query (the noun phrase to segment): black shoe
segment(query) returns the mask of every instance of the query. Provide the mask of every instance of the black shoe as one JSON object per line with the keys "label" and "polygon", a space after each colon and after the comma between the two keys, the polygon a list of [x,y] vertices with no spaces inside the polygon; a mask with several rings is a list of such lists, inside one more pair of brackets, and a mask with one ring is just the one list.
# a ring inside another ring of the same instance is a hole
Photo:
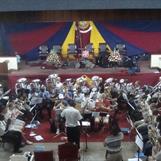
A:
{"label": "black shoe", "polygon": [[22,153],[24,151],[20,150],[14,150],[14,153]]}
{"label": "black shoe", "polygon": [[20,147],[24,147],[26,144],[25,143],[21,143]]}

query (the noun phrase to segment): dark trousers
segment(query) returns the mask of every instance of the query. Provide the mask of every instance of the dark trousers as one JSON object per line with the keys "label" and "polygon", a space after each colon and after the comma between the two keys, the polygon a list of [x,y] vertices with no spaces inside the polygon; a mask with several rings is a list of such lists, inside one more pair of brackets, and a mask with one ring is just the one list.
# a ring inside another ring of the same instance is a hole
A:
{"label": "dark trousers", "polygon": [[13,144],[14,148],[14,152],[18,151],[21,145],[22,139],[21,133],[17,131],[8,131],[7,133],[2,136],[3,141],[5,142],[9,142]]}
{"label": "dark trousers", "polygon": [[78,126],[76,127],[67,127],[67,137],[69,142],[74,143],[79,146],[77,147],[80,148],[80,127]]}
{"label": "dark trousers", "polygon": [[43,99],[42,105],[41,106],[39,110],[40,113],[40,117],[43,118],[43,113],[42,115],[43,111],[43,110],[47,110],[49,119],[51,118],[51,113],[53,105],[51,100],[47,99]]}

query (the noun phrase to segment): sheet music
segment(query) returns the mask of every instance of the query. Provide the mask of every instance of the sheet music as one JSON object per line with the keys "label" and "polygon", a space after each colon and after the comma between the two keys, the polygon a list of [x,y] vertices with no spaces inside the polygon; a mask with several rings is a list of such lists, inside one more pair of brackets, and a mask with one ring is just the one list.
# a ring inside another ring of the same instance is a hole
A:
{"label": "sheet music", "polygon": [[41,141],[45,139],[40,135],[36,135],[38,136],[35,136],[35,138],[37,141]]}
{"label": "sheet music", "polygon": [[42,103],[42,98],[40,97],[32,97],[30,104],[33,105]]}
{"label": "sheet music", "polygon": [[[82,121],[82,126],[87,127],[91,126],[90,125],[90,122],[88,121]],[[80,127],[80,122],[78,120],[78,124]]]}
{"label": "sheet music", "polygon": [[143,142],[139,136],[140,135],[136,135],[135,141],[136,145],[141,149],[139,150],[143,150]]}
{"label": "sheet music", "polygon": [[90,122],[88,121],[82,121],[82,126],[90,126]]}

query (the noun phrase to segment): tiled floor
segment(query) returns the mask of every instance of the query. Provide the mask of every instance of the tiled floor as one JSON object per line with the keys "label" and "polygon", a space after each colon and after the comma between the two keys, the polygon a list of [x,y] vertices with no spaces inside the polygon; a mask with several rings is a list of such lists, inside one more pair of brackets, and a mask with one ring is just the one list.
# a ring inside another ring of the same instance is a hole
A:
{"label": "tiled floor", "polygon": [[[99,142],[90,143],[92,142],[88,143],[88,148],[86,152],[85,149],[85,143],[81,143],[81,161],[105,161],[105,148],[103,147],[103,143]],[[56,161],[58,161],[57,150],[58,144],[62,144],[60,143],[47,143],[43,144],[35,143],[36,144],[26,146],[22,149],[24,153],[26,151],[31,151],[31,152],[35,149],[39,147],[43,147],[47,150],[54,150],[56,155]],[[125,161],[129,160],[128,159],[128,158],[133,157],[135,152],[136,152],[136,147],[134,143],[130,142],[123,142],[123,148],[122,152],[124,160]],[[11,149],[12,147],[8,145],[5,145],[5,149],[3,149],[1,145],[0,150],[0,161],[9,161],[9,156],[12,155]]]}

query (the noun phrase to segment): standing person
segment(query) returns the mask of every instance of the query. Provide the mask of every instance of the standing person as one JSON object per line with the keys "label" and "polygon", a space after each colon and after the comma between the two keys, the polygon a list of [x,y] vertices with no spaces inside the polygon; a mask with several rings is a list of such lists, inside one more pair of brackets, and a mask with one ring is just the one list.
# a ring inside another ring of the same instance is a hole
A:
{"label": "standing person", "polygon": [[116,120],[117,119],[110,118],[109,123],[109,127],[110,133],[111,135],[106,137],[104,143],[105,148],[106,146],[106,153],[105,158],[106,156],[106,161],[121,161],[123,160],[121,150],[122,149],[121,146],[121,142],[123,139],[123,134],[120,129]]}
{"label": "standing person", "polygon": [[73,100],[69,100],[68,103],[68,104],[62,112],[61,115],[61,117],[65,118],[65,122],[66,130],[68,141],[74,143],[78,145],[78,148],[80,148],[80,131],[79,120],[80,122],[80,126],[81,124],[82,117],[80,113],[77,109],[73,108],[75,107],[75,102]]}

